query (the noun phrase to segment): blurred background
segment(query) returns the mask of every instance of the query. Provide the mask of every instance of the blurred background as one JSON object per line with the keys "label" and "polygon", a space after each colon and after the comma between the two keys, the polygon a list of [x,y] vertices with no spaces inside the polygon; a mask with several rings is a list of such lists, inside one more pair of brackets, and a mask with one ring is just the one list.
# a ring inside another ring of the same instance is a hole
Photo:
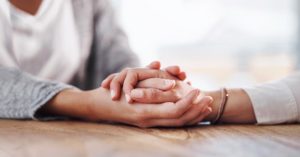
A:
{"label": "blurred background", "polygon": [[164,66],[171,65],[180,65],[188,74],[188,78],[194,86],[204,89],[215,89],[221,86],[233,87],[250,85],[280,78],[287,75],[297,68],[298,62],[300,55],[298,43],[299,43],[299,36],[300,2],[296,0],[188,0],[112,0],[116,10],[118,19],[129,37],[130,43],[133,49],[139,56],[144,66],[153,60],[160,60]]}

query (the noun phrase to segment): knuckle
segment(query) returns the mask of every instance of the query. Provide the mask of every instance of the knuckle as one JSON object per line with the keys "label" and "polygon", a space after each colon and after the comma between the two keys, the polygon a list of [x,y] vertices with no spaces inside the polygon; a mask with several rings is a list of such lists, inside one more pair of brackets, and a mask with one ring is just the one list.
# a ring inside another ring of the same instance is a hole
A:
{"label": "knuckle", "polygon": [[154,99],[152,98],[157,98],[158,95],[159,97],[159,95],[155,89],[149,89],[149,93],[148,94],[149,98]]}
{"label": "knuckle", "polygon": [[125,68],[121,71],[121,73],[125,73],[129,71],[131,68],[127,68],[129,67]]}
{"label": "knuckle", "polygon": [[111,88],[115,87],[119,84],[117,79],[115,78],[111,81],[110,86]]}
{"label": "knuckle", "polygon": [[135,69],[129,68],[127,71],[127,73],[132,74],[135,72]]}
{"label": "knuckle", "polygon": [[125,76],[126,75],[127,75],[130,70],[130,68],[126,68],[122,70],[118,76],[121,77]]}
{"label": "knuckle", "polygon": [[124,68],[122,71],[121,71],[117,74],[115,74],[117,75],[113,77],[120,77],[126,74],[127,73],[127,69],[126,72]]}
{"label": "knuckle", "polygon": [[133,69],[129,69],[127,72],[127,76],[129,76],[131,78],[136,76],[137,74],[137,72]]}
{"label": "knuckle", "polygon": [[161,70],[159,72],[158,70],[157,77],[160,78],[168,78],[165,72]]}

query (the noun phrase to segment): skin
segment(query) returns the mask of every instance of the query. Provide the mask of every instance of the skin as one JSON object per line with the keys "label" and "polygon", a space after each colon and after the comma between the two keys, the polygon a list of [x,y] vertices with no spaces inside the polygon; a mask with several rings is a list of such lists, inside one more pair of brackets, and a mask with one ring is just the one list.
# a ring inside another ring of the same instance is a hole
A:
{"label": "skin", "polygon": [[[41,114],[50,114],[61,115],[80,118],[85,120],[98,122],[101,121],[107,121],[118,122],[142,127],[165,126],[182,126],[196,119],[200,118],[202,119],[207,115],[202,114],[199,118],[198,114],[199,110],[202,110],[203,105],[197,106],[193,104],[199,94],[199,90],[192,90],[186,97],[175,103],[163,103],[158,105],[148,104],[138,104],[140,103],[130,104],[125,101],[124,94],[119,101],[111,101],[109,91],[103,88],[99,88],[91,91],[70,90],[66,90],[60,93],[46,105],[42,108]],[[205,99],[203,99],[196,104],[206,104]],[[194,109],[191,114],[186,114],[190,109]]]}
{"label": "skin", "polygon": [[[229,97],[229,98],[226,105],[223,116],[221,117],[220,122],[225,123],[230,123],[249,124],[253,124],[257,122],[256,119],[251,101],[249,97],[244,90],[240,88],[235,88],[237,89],[228,89]],[[208,91],[204,93],[209,96],[210,96],[215,100],[212,104],[212,113],[205,118],[205,120],[210,121],[214,120],[217,114],[217,111],[221,102],[221,91],[219,90],[217,91]]]}
{"label": "skin", "polygon": [[[184,98],[176,102],[172,102],[156,104],[134,104],[129,100],[129,96],[127,94],[127,103],[120,91],[121,83],[120,86],[113,86],[112,89],[116,89],[118,92],[110,92],[114,99],[120,99],[120,101],[112,101],[109,97],[109,91],[103,88],[99,88],[89,91],[82,91],[77,89],[65,90],[60,92],[38,111],[38,114],[51,115],[59,115],[79,118],[91,121],[108,121],[119,122],[134,125],[141,127],[166,126],[173,126],[192,125],[203,118],[211,112],[211,110],[207,110],[208,105],[213,101],[208,97],[201,99],[198,98],[199,94],[199,90],[193,90]],[[153,69],[152,74],[166,78],[176,80],[184,80],[186,76],[184,72],[180,72],[178,67],[174,66],[165,69],[164,72],[160,70],[160,62],[154,62],[147,67]],[[36,14],[41,4],[41,0],[29,0],[25,1],[21,0],[11,0],[10,2],[16,7],[32,15]],[[165,91],[173,87],[171,86],[164,86]],[[114,75],[112,75],[108,78],[112,78],[114,82],[119,80],[114,79]]]}
{"label": "skin", "polygon": [[[134,68],[140,70],[150,70],[154,76],[158,76],[168,80],[163,86],[159,87],[168,91],[174,90],[173,85],[170,86],[169,82],[182,82],[181,86],[178,86],[178,91],[187,92],[186,94],[182,95],[179,100],[177,96],[175,101],[164,102],[160,101],[155,102],[151,101],[147,102],[128,102],[125,98],[125,94],[121,93],[118,101],[112,100],[111,97],[110,91],[102,87],[88,91],[82,91],[77,89],[65,90],[59,93],[44,106],[40,109],[39,114],[48,115],[59,115],[79,118],[85,120],[99,122],[105,121],[129,124],[141,127],[154,127],[158,126],[167,127],[177,127],[187,125],[194,125],[203,120],[212,111],[209,106],[212,102],[212,98],[201,95],[200,91],[181,81],[176,77],[167,72],[173,69],[175,67],[167,67],[166,70],[159,70],[160,66],[160,62],[153,62],[146,68]],[[137,85],[144,89],[143,84]],[[107,85],[105,80],[103,86]],[[149,87],[154,88],[150,83]],[[171,79],[175,79],[173,81],[169,81]],[[182,74],[180,71],[178,75]]]}
{"label": "skin", "polygon": [[12,4],[19,9],[32,15],[35,15],[37,13],[40,6],[42,2],[41,0],[25,0],[27,1],[21,0],[10,0],[11,5]]}
{"label": "skin", "polygon": [[[155,78],[157,76],[151,75],[151,69],[132,69],[127,71],[127,76],[119,76],[124,75],[122,72],[118,75],[114,75],[115,79],[118,78],[122,78],[117,82],[112,78],[106,79],[102,85],[105,88],[109,89],[114,92],[120,92],[122,89],[119,87],[123,86],[123,92],[128,95],[130,102],[134,101],[135,102],[145,103],[154,102],[158,103],[161,102],[175,102],[179,100],[189,92],[189,91],[194,89],[181,81],[175,81],[175,87],[173,82],[167,79]],[[256,123],[256,119],[250,98],[248,96],[244,90],[240,88],[235,89],[227,89],[229,94],[229,98],[226,104],[223,116],[221,117],[220,122],[225,123],[247,123],[251,124]],[[214,121],[217,115],[218,110],[220,106],[219,106],[222,100],[221,90],[216,91],[210,91],[202,92],[202,94],[213,99],[214,100],[211,105],[207,105],[207,110],[211,110],[211,114],[205,117],[204,121]],[[167,90],[160,87],[159,86],[168,84],[172,88]],[[108,87],[117,87],[120,89],[112,88]]]}
{"label": "skin", "polygon": [[[165,75],[170,75],[159,80],[161,74],[149,77],[144,77],[143,69],[135,70],[125,70],[123,73],[110,75],[103,83],[101,88],[89,91],[83,91],[75,89],[61,91],[40,110],[40,114],[60,115],[80,118],[92,121],[112,121],[130,124],[142,127],[163,126],[172,126],[193,125],[200,121],[205,120],[211,121],[215,118],[221,99],[220,91],[214,91],[202,92],[202,97],[198,91],[177,80],[184,80],[186,77],[185,73],[180,71],[179,66],[173,66],[165,69]],[[251,102],[246,93],[241,89],[229,89],[230,97],[226,106],[224,114],[221,119],[222,122],[229,123],[255,123],[256,121]],[[40,0],[10,0],[11,4],[20,9],[32,15],[37,13],[42,1]],[[151,64],[154,70],[160,69],[160,63],[156,62]],[[127,100],[125,101],[121,91],[122,85]],[[114,101],[107,99],[110,94],[112,99],[121,101]],[[132,101],[143,103],[131,105]],[[146,104],[146,103],[162,103],[158,105]],[[165,86],[156,86],[161,84]]]}
{"label": "skin", "polygon": [[[142,127],[163,126],[174,126],[191,125],[203,118],[212,111],[211,110],[207,111],[206,108],[212,102],[211,98],[198,99],[199,91],[197,90],[191,91],[189,95],[179,101],[157,104],[129,104],[130,100],[126,102],[123,95],[118,90],[117,94],[111,93],[115,98],[113,99],[122,99],[119,101],[112,101],[109,97],[109,91],[103,88],[98,88],[90,91],[82,91],[77,89],[65,90],[60,92],[38,111],[38,114],[51,115],[59,115],[79,118],[91,121],[109,121],[125,123]],[[170,67],[165,69],[165,73],[162,75],[162,71],[156,69],[160,69],[160,62],[154,62],[147,68],[152,68],[154,75],[158,70],[160,75],[166,78],[177,80],[184,80],[186,76],[184,72],[179,71],[178,67]],[[11,4],[23,11],[33,15],[37,13],[42,1],[40,0],[29,0],[25,1],[21,0],[10,0]],[[173,86],[165,86],[164,89],[167,90]],[[120,86],[111,87],[119,90]],[[114,79],[114,74],[109,77]]]}

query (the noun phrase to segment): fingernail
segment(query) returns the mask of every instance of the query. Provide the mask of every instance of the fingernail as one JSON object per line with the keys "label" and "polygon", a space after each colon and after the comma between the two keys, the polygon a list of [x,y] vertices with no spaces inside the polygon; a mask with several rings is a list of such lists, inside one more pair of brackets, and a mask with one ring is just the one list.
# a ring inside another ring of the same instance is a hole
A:
{"label": "fingernail", "polygon": [[183,81],[186,77],[186,73],[185,72],[181,72],[178,74],[178,78]]}
{"label": "fingernail", "polygon": [[131,96],[135,98],[143,98],[144,96],[144,92],[140,90],[132,90],[131,92]]}
{"label": "fingernail", "polygon": [[211,107],[207,107],[207,111],[205,112],[211,113],[212,112],[212,108]]}
{"label": "fingernail", "polygon": [[109,92],[111,93],[111,97],[114,98],[116,95],[116,93],[112,90]]}
{"label": "fingernail", "polygon": [[209,100],[209,104],[211,104],[213,102],[213,98],[211,96],[207,96]]}
{"label": "fingernail", "polygon": [[193,102],[193,104],[197,104],[200,103],[201,99],[200,95],[199,97],[198,95],[197,97]]}
{"label": "fingernail", "polygon": [[129,101],[130,103],[131,99],[130,95],[126,94],[125,93],[125,98],[128,103]]}

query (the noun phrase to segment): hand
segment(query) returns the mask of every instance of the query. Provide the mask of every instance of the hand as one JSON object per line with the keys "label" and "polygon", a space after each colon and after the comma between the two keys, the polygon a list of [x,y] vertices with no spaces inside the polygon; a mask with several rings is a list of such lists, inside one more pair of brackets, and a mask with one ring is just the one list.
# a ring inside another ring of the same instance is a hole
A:
{"label": "hand", "polygon": [[[160,68],[160,62],[156,61],[154,62],[153,62],[145,68],[137,68],[125,69],[120,72],[121,73],[112,74],[109,76],[102,82],[101,87],[108,89],[110,89],[111,93],[112,100],[119,100],[122,92],[121,90],[122,86],[123,86],[126,97],[128,101],[128,102],[132,102],[130,98],[130,92],[137,83],[139,81],[145,79],[154,77],[171,79],[174,80],[183,80],[187,77],[186,76],[185,72],[180,71],[180,68],[177,66],[170,66],[166,68],[163,70],[159,70]],[[170,89],[171,89],[174,84],[175,86],[175,82],[169,82],[172,84],[165,84],[164,88],[165,90]],[[127,82],[125,85],[125,81]]]}
{"label": "hand", "polygon": [[[200,93],[198,89],[193,90],[186,96],[177,102],[176,103],[168,102],[157,105],[151,104],[130,104],[126,102],[123,94],[120,101],[111,101],[108,90],[101,88],[97,89],[83,92],[78,90],[64,90],[57,95],[42,108],[39,113],[42,113],[50,115],[57,115],[75,117],[93,121],[106,121],[119,122],[142,127],[167,126],[177,126],[192,125],[200,121],[210,113],[203,110],[210,99],[197,99]],[[197,104],[199,105],[192,105]]]}
{"label": "hand", "polygon": [[[130,95],[132,99],[136,102],[141,103],[153,103],[172,102],[176,102],[186,95],[191,91],[195,89],[194,88],[188,84],[184,82],[180,81],[175,81],[176,83],[175,87],[169,90],[165,90],[161,89],[161,84],[165,84],[164,82],[169,80],[157,78],[152,78],[139,82],[136,87],[136,88],[132,90]],[[203,111],[198,114],[200,115],[202,114],[207,115],[204,112],[212,113],[212,108],[211,103],[212,105],[213,100],[211,96],[205,96],[204,92],[201,92],[197,99],[206,99],[210,101],[204,101],[208,103],[206,104],[202,103],[203,107]],[[198,122],[202,121],[204,119],[199,119]],[[193,104],[193,106],[196,106],[200,104],[198,104]],[[190,112],[194,112],[192,108]]]}
{"label": "hand", "polygon": [[[177,74],[184,74],[182,78],[185,79],[185,73],[180,72],[179,66],[167,67],[169,73],[164,71],[151,69],[141,68],[123,70],[120,74],[117,74],[103,81],[102,86],[110,88],[112,97],[115,100],[117,100],[119,96],[115,96],[116,95],[115,91],[117,91],[117,94],[120,95],[121,89],[122,84],[124,93],[125,91],[127,101],[132,104],[133,100],[139,103],[151,103],[149,104],[157,103],[172,102],[174,103],[178,101],[183,97],[187,95],[190,91],[194,89],[188,84],[178,80],[178,79],[168,73]],[[188,113],[196,112],[200,115],[206,115],[212,111],[210,105],[212,102],[212,97],[205,97],[202,95],[197,98],[199,101],[203,99],[206,104],[200,104],[203,110],[200,111],[196,109],[199,104],[194,103],[192,109]],[[204,119],[199,119],[195,122],[189,122],[194,124]],[[167,79],[158,79],[160,78],[169,78]],[[139,89],[132,89],[136,87]]]}
{"label": "hand", "polygon": [[141,127],[168,126],[177,126],[192,125],[204,119],[210,112],[204,110],[210,99],[197,99],[200,93],[199,90],[193,90],[186,96],[177,102],[175,103],[171,102],[163,103],[157,105],[149,104],[129,104],[124,98],[124,96],[122,96],[120,101],[112,101],[108,98],[106,102],[99,103],[104,99],[99,97],[99,93],[104,93],[108,96],[108,91],[102,88],[89,92],[91,103],[90,110],[91,116],[94,121],[102,120],[118,122],[129,124]]}
{"label": "hand", "polygon": [[[182,81],[157,78],[151,78],[139,82],[133,90],[131,91],[130,96],[133,101],[141,103],[155,103],[172,102],[176,102],[189,93],[190,91],[196,89],[194,88],[188,84]],[[199,96],[199,100],[200,98],[204,97],[204,93],[201,92]]]}

